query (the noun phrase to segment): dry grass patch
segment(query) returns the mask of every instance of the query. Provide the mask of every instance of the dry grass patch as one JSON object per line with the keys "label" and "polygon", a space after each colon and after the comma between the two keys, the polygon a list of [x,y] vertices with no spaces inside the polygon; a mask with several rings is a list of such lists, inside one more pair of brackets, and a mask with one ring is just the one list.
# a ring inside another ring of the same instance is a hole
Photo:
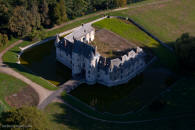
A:
{"label": "dry grass patch", "polygon": [[120,56],[120,53],[116,53],[116,52],[120,52],[124,51],[128,49],[135,48],[136,46],[136,45],[123,38],[116,34],[108,30],[104,29],[101,29],[96,31],[95,39],[92,43],[93,46],[97,46],[98,51],[102,56],[107,58],[110,57]]}

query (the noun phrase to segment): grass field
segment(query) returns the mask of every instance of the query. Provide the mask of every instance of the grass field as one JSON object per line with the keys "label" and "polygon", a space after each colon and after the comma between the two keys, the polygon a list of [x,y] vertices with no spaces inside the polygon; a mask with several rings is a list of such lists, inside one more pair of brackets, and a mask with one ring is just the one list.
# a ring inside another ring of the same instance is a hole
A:
{"label": "grass field", "polygon": [[117,34],[133,43],[134,43],[140,46],[145,47],[145,46],[151,48],[155,54],[159,58],[161,63],[166,66],[173,68],[176,66],[176,56],[166,48],[161,45],[156,41],[150,37],[149,36],[134,25],[131,23],[127,21],[118,19],[116,18],[108,18],[95,23],[92,25],[98,28],[102,28],[107,29]]}
{"label": "grass field", "polygon": [[10,45],[18,40],[19,39],[13,38],[11,39],[10,39],[6,45],[0,47],[0,52],[1,52]]}
{"label": "grass field", "polygon": [[131,18],[144,27],[150,32],[156,36],[161,40],[168,43],[171,42],[175,41],[178,37],[180,37],[182,33],[188,32],[193,35],[195,35],[195,5],[195,1],[193,0],[171,0],[171,1],[159,4],[153,5],[147,5],[136,8],[132,8],[127,10],[116,12],[111,13],[111,15],[123,16],[127,16]]}
{"label": "grass field", "polygon": [[45,114],[47,115],[49,120],[51,121],[50,125],[51,129],[55,129],[64,130],[64,129],[69,130],[75,129],[82,130],[90,129],[97,130],[123,130],[130,130],[128,129],[135,130],[152,130],[150,129],[159,130],[183,130],[185,129],[190,130],[194,130],[195,126],[194,125],[194,117],[182,117],[180,118],[155,121],[147,122],[135,123],[123,124],[105,123],[103,122],[90,119],[83,116],[69,108],[65,105],[60,103],[53,103],[49,105],[44,110]]}
{"label": "grass field", "polygon": [[0,107],[1,105],[0,110],[1,112],[1,108],[5,109],[5,110],[9,108],[9,106],[5,101],[5,97],[10,95],[19,91],[23,88],[28,86],[28,85],[21,81],[5,74],[0,73]]}

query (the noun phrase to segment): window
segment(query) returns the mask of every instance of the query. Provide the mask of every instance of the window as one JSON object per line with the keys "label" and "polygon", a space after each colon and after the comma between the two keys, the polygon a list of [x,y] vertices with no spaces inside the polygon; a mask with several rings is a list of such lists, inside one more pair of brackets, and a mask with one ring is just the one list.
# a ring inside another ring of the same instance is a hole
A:
{"label": "window", "polygon": [[90,74],[90,71],[88,71],[88,74]]}

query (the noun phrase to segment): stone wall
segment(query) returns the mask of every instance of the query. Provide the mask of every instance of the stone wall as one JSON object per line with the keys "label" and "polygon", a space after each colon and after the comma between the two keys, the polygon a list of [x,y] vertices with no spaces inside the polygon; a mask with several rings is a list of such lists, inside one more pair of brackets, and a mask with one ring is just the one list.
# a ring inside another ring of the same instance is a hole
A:
{"label": "stone wall", "polygon": [[[119,58],[110,60],[108,60],[106,64],[110,64],[108,68],[107,66],[107,70],[105,69],[100,69],[98,72],[99,77],[97,77],[97,82],[103,84],[107,86],[113,86],[128,82],[131,79],[141,72],[142,69],[145,68],[145,60],[144,56],[145,56],[143,51],[141,48],[137,48],[135,52],[134,50],[128,52],[127,55],[123,55],[119,60]],[[116,62],[111,62],[114,61]]]}
{"label": "stone wall", "polygon": [[[60,47],[56,46],[56,54],[57,60],[72,69],[72,74],[73,76],[79,74],[84,74],[84,77],[87,84],[92,84],[99,83],[109,87],[114,86],[116,86],[120,84],[126,83],[144,70],[153,60],[150,62],[146,64],[145,59],[145,53],[142,49],[138,47],[128,52],[124,55],[118,58],[112,59],[106,59],[100,56],[98,52],[94,51],[94,48],[89,45],[88,44],[81,41],[75,41],[74,39],[74,43],[69,43],[61,40],[58,43],[64,44],[65,48],[61,50]],[[85,39],[89,41],[89,37],[92,37],[92,41],[94,35],[92,34],[93,32],[86,34]],[[72,48],[66,48],[67,44],[67,43],[72,45]]]}

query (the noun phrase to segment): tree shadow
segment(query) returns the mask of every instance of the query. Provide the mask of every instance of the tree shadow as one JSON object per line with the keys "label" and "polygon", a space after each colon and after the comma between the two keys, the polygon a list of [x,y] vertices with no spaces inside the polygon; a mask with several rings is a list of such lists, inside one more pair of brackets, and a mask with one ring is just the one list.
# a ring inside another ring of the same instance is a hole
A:
{"label": "tree shadow", "polygon": [[[36,77],[41,77],[47,80],[47,81],[51,81],[58,82],[60,83],[56,85],[59,85],[57,86],[61,85],[71,78],[71,70],[68,68],[62,65],[61,63],[57,62],[56,61],[56,65],[61,67],[63,68],[57,68],[54,73],[58,73],[59,76],[60,74],[60,77],[55,76],[58,74],[54,75],[53,77],[52,74],[48,74],[48,72],[46,71],[41,71],[40,73],[38,68],[36,71],[31,70],[33,69],[28,68],[25,66],[21,64],[8,62],[4,62],[4,64],[8,65],[10,68],[14,68],[13,69],[23,73],[27,73],[31,75],[38,76]],[[64,75],[64,79],[62,78],[61,77],[61,76],[63,77]],[[44,70],[44,68],[41,69]],[[6,65],[5,67],[7,67]]]}

